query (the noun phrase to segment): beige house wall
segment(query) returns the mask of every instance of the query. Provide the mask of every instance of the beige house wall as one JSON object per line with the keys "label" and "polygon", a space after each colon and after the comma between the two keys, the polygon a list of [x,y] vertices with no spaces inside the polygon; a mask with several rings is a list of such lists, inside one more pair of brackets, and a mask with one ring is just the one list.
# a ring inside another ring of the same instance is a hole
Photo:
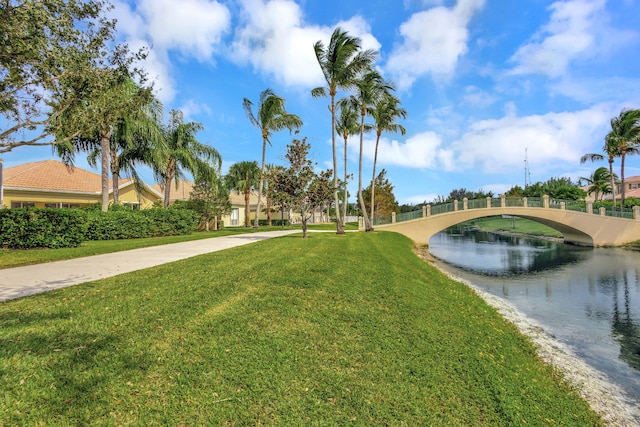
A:
{"label": "beige house wall", "polygon": [[[97,193],[66,192],[62,191],[49,191],[36,189],[32,190],[20,188],[3,187],[3,203],[5,207],[11,208],[13,203],[17,203],[34,204],[35,208],[56,207],[72,207],[87,208],[101,203],[101,194]],[[122,204],[129,203],[139,205],[141,209],[146,209],[152,207],[154,202],[161,199],[149,191],[139,196],[133,184],[120,189],[119,197]],[[113,196],[110,192],[110,201],[113,201]]]}

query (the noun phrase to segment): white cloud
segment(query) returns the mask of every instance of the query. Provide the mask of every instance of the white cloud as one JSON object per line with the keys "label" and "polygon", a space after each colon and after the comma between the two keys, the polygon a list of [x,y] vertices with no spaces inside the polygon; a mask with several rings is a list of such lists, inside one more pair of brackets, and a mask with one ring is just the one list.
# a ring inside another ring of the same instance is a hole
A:
{"label": "white cloud", "polygon": [[155,47],[169,50],[176,49],[186,56],[191,56],[201,61],[210,60],[212,55],[221,42],[221,37],[229,29],[231,17],[230,13],[226,6],[216,1],[204,0],[181,0],[178,6],[174,0],[142,0],[137,8],[146,19],[149,35]]}
{"label": "white cloud", "polygon": [[496,97],[486,92],[475,86],[468,86],[464,88],[463,102],[466,104],[477,107],[486,107],[491,105],[496,102]]}
{"label": "white cloud", "polygon": [[[232,57],[239,63],[249,63],[259,72],[272,76],[280,83],[292,86],[310,87],[321,85],[324,81],[312,46],[321,39],[326,44],[330,38],[333,27],[312,26],[305,23],[299,5],[290,0],[242,0],[244,24],[237,31],[232,47]],[[336,25],[348,31],[353,36],[361,37],[363,48],[380,49],[380,43],[371,35],[369,25],[361,17],[357,16],[347,21],[340,22]]]}
{"label": "white cloud", "polygon": [[183,105],[179,107],[179,110],[183,112],[185,121],[196,121],[193,116],[203,113],[210,115],[212,110],[205,104],[201,103],[197,103],[193,100],[187,100]]}
{"label": "white cloud", "polygon": [[[577,164],[583,154],[597,150],[609,124],[610,117],[616,115],[616,106],[600,104],[587,109],[575,112],[548,113],[543,115],[517,116],[514,109],[500,119],[482,120],[470,124],[460,137],[449,143],[440,135],[434,132],[424,132],[413,135],[404,142],[382,138],[379,145],[378,164],[380,168],[393,165],[411,168],[438,170],[449,172],[481,172],[485,174],[496,174],[507,173],[524,168],[525,148],[528,153],[529,166],[540,174],[568,164]],[[373,157],[375,140],[369,138],[364,140],[364,157],[370,162]],[[358,140],[354,137],[348,143],[353,156],[358,154]],[[497,184],[483,189],[495,191],[502,188]]]}
{"label": "white cloud", "polygon": [[440,6],[414,14],[400,26],[400,32],[403,37],[403,42],[394,48],[386,65],[386,70],[396,78],[400,88],[409,88],[417,78],[429,73],[438,78],[447,79],[453,75],[459,58],[467,52],[467,45],[469,34],[467,27],[474,14],[484,6],[484,0],[458,0],[457,4],[452,8]]}
{"label": "white cloud", "polygon": [[552,12],[550,22],[537,33],[530,42],[520,47],[516,53],[512,56],[511,61],[515,62],[516,66],[511,72],[515,74],[523,74],[538,73],[553,77],[558,77],[565,73],[570,63],[578,58],[594,55],[597,35],[607,31],[602,18],[606,8],[606,0],[568,0],[554,2],[549,8]]}
{"label": "white cloud", "polygon": [[597,105],[588,109],[576,112],[551,113],[521,117],[508,115],[500,119],[478,121],[471,125],[467,132],[447,148],[454,160],[449,166],[448,170],[480,169],[485,173],[498,173],[511,171],[515,168],[522,168],[526,148],[528,151],[529,165],[539,171],[548,170],[559,163],[570,162],[577,162],[582,155],[590,150],[594,142],[602,138],[612,114],[611,107],[603,105]]}
{"label": "white cloud", "polygon": [[215,1],[199,0],[183,0],[178,8],[172,0],[141,0],[134,11],[128,3],[121,1],[114,1],[113,17],[118,21],[119,38],[125,40],[133,52],[143,47],[148,48],[148,56],[142,65],[154,85],[155,92],[161,102],[167,103],[173,100],[177,92],[176,83],[171,74],[172,69],[169,51],[177,51],[185,57],[193,57],[201,61],[209,61],[214,53],[216,47],[220,44],[222,35],[227,31],[230,23],[230,14],[226,7]]}
{"label": "white cloud", "polygon": [[[414,168],[420,168],[433,169],[442,163],[448,163],[447,153],[443,152],[441,147],[442,143],[440,136],[433,132],[423,132],[415,135],[409,138],[404,142],[399,141],[382,137],[379,142],[378,155],[378,161],[379,165],[393,165]],[[375,139],[366,138],[363,142],[363,157],[372,162],[375,152]],[[351,137],[349,140],[349,148],[352,154],[358,156],[359,146],[359,137]]]}

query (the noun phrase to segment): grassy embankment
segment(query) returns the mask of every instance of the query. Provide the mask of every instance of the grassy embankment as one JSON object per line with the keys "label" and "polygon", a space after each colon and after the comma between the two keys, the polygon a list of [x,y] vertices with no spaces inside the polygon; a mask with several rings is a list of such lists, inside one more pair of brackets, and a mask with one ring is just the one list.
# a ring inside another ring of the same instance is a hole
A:
{"label": "grassy embankment", "polygon": [[[520,234],[544,237],[562,237],[562,234],[556,230],[534,221],[523,218],[486,217],[472,221],[480,230]],[[632,249],[640,250],[640,240],[629,244],[625,247]]]}
{"label": "grassy embankment", "polygon": [[541,363],[528,340],[468,288],[447,278],[411,252],[412,243],[400,234],[379,232],[338,235],[327,233],[312,234],[307,241],[295,236],[275,239],[0,304],[0,425],[492,425],[601,425],[599,419],[553,369]]}
{"label": "grassy embankment", "polygon": [[[56,261],[127,250],[180,242],[232,235],[236,234],[278,230],[283,227],[262,227],[258,229],[248,228],[226,228],[222,230],[209,232],[197,232],[190,235],[132,239],[97,241],[87,241],[75,248],[19,250],[0,249],[0,269]],[[313,224],[309,226],[309,230],[335,230],[335,224]],[[357,230],[357,224],[347,224],[346,230]],[[286,226],[285,229],[301,229],[300,225]]]}
{"label": "grassy embankment", "polygon": [[472,223],[482,230],[489,231],[494,231],[526,235],[548,237],[562,237],[562,233],[554,229],[540,223],[524,218],[515,217],[511,218],[504,218],[500,216],[490,217],[482,218],[472,221]]}

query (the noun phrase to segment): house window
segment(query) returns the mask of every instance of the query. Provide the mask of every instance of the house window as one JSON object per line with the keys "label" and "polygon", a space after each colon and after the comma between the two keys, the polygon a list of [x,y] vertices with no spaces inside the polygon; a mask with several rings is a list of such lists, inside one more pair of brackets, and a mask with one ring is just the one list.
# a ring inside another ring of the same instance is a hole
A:
{"label": "house window", "polygon": [[231,226],[238,226],[239,224],[239,209],[237,208],[233,208],[231,211]]}
{"label": "house window", "polygon": [[638,184],[636,183],[630,183],[629,185],[629,189],[631,190],[636,189],[638,188]]}
{"label": "house window", "polygon": [[11,204],[11,208],[20,208],[35,207],[35,202],[30,202],[16,201],[12,201]]}
{"label": "house window", "polygon": [[134,202],[124,202],[123,205],[124,206],[132,210],[140,210],[140,203]]}
{"label": "house window", "polygon": [[65,203],[61,202],[59,203],[46,203],[44,204],[45,208],[80,208],[80,204]]}

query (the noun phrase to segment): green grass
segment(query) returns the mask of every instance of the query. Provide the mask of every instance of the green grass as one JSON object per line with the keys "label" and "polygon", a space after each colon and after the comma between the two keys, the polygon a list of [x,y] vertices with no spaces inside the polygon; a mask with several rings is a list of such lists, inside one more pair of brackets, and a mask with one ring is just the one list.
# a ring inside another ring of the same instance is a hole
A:
{"label": "green grass", "polygon": [[[75,248],[18,250],[10,249],[0,249],[0,269],[50,262],[133,249],[188,241],[246,233],[280,230],[284,228],[278,226],[267,227],[262,225],[259,229],[247,228],[226,228],[222,230],[209,232],[198,232],[188,235],[133,239],[94,241],[83,242],[79,247]],[[309,230],[335,230],[335,224],[311,224]],[[357,230],[357,223],[355,224],[347,224],[346,230]],[[300,224],[284,227],[286,229],[302,229]]]}
{"label": "green grass", "polygon": [[473,221],[480,229],[490,231],[505,231],[515,233],[519,233],[537,236],[562,237],[563,235],[558,231],[545,225],[539,223],[525,218],[513,217],[515,218],[504,218],[497,216],[495,217],[489,217],[478,219]]}
{"label": "green grass", "polygon": [[226,228],[222,230],[209,232],[198,232],[187,235],[115,240],[91,241],[83,242],[80,246],[75,248],[18,250],[12,249],[0,249],[0,269],[36,264],[115,252],[146,247],[224,236],[261,231],[280,230],[280,227],[261,227],[256,230],[249,228]]}
{"label": "green grass", "polygon": [[379,232],[338,235],[327,233],[312,234],[309,239],[288,236],[0,304],[0,425],[180,425],[283,425],[488,425],[602,425],[599,419],[554,370],[540,361],[532,345],[509,323],[463,285],[452,281],[411,252],[412,243],[400,234]]}

